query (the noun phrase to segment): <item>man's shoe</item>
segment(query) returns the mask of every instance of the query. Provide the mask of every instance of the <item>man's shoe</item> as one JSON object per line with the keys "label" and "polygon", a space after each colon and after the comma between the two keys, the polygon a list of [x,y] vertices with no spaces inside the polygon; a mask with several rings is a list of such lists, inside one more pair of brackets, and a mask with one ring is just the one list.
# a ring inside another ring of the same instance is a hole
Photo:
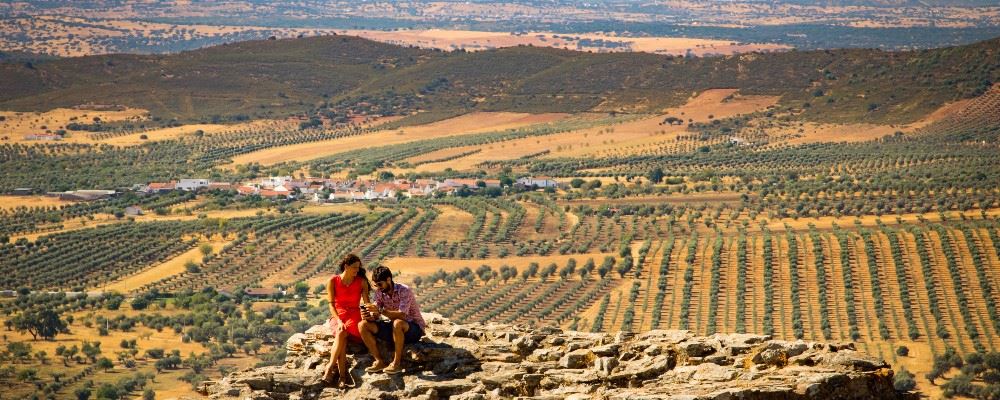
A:
{"label": "man's shoe", "polygon": [[385,364],[381,364],[377,362],[376,363],[369,367],[365,369],[366,372],[373,373],[382,371],[389,365]]}
{"label": "man's shoe", "polygon": [[397,374],[402,372],[402,368],[399,366],[395,365],[391,365],[381,370],[383,373],[390,374]]}

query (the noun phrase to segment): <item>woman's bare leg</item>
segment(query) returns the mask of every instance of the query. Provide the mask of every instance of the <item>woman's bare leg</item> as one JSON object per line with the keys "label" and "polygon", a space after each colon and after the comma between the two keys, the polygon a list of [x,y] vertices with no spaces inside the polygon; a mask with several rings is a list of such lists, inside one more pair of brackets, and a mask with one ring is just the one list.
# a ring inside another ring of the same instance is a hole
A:
{"label": "woman's bare leg", "polygon": [[336,335],[334,348],[331,355],[331,360],[335,360],[339,375],[339,379],[341,383],[346,383],[346,372],[347,368],[346,363],[346,349],[348,333],[344,329]]}
{"label": "woman's bare leg", "polygon": [[330,353],[330,359],[324,372],[323,379],[325,381],[329,381],[332,376],[335,367],[340,373],[339,362],[339,355],[342,347],[346,351],[346,332],[341,331],[337,333],[334,342],[334,346]]}
{"label": "woman's bare leg", "polygon": [[345,344],[342,350],[339,354],[338,361],[338,370],[340,375],[340,381],[346,384],[354,380],[348,380],[347,378],[349,374],[346,353],[346,334],[345,336]]}

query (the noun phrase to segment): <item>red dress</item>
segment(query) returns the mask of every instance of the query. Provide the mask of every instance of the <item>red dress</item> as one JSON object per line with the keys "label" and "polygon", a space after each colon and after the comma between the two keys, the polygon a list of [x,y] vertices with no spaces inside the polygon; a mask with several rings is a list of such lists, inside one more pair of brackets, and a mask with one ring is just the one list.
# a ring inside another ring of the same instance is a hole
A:
{"label": "red dress", "polygon": [[349,338],[360,339],[361,337],[358,325],[362,318],[359,304],[362,296],[362,280],[359,276],[353,279],[350,285],[344,285],[341,281],[341,277],[338,275],[333,277],[333,283],[335,287],[334,307],[339,318],[331,318],[331,327],[336,328],[339,322],[343,322],[349,335]]}

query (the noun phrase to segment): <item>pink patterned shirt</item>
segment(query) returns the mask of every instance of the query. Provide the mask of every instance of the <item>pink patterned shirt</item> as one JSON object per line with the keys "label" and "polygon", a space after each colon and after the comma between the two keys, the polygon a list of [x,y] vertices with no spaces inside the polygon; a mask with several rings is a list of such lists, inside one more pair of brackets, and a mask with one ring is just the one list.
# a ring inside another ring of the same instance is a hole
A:
{"label": "pink patterned shirt", "polygon": [[426,328],[426,324],[421,315],[420,310],[413,292],[408,286],[400,283],[395,283],[393,291],[391,295],[383,293],[381,290],[376,290],[374,296],[374,301],[378,307],[390,310],[397,310],[401,312],[405,315],[405,320],[415,323],[423,329]]}

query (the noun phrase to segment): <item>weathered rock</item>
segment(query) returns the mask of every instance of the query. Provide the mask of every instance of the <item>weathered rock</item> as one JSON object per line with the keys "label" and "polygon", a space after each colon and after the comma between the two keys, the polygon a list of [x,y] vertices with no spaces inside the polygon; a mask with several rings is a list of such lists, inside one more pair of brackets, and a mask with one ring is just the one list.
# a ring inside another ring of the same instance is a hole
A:
{"label": "weathered rock", "polygon": [[579,349],[569,352],[559,359],[560,367],[570,369],[581,369],[591,365],[595,356],[593,352],[588,349]]}
{"label": "weathered rock", "polygon": [[[704,400],[833,399],[890,399],[905,398],[893,391],[891,366],[856,350],[852,343],[824,343],[772,340],[770,336],[746,334],[718,334],[700,338],[687,331],[656,330],[639,334],[625,333],[611,334],[564,331],[551,327],[533,328],[521,325],[481,324],[457,325],[436,314],[425,314],[428,336],[405,349],[402,375],[363,372],[374,360],[361,345],[349,345],[350,374],[359,386],[346,390],[323,387],[320,377],[329,357],[333,335],[329,327],[321,325],[290,337],[286,344],[287,354],[285,365],[246,370],[200,386],[200,392],[218,400],[254,399],[261,400],[367,399],[456,399],[481,400],[517,397],[539,399],[679,399]],[[379,344],[384,357],[392,353],[388,345]]]}

